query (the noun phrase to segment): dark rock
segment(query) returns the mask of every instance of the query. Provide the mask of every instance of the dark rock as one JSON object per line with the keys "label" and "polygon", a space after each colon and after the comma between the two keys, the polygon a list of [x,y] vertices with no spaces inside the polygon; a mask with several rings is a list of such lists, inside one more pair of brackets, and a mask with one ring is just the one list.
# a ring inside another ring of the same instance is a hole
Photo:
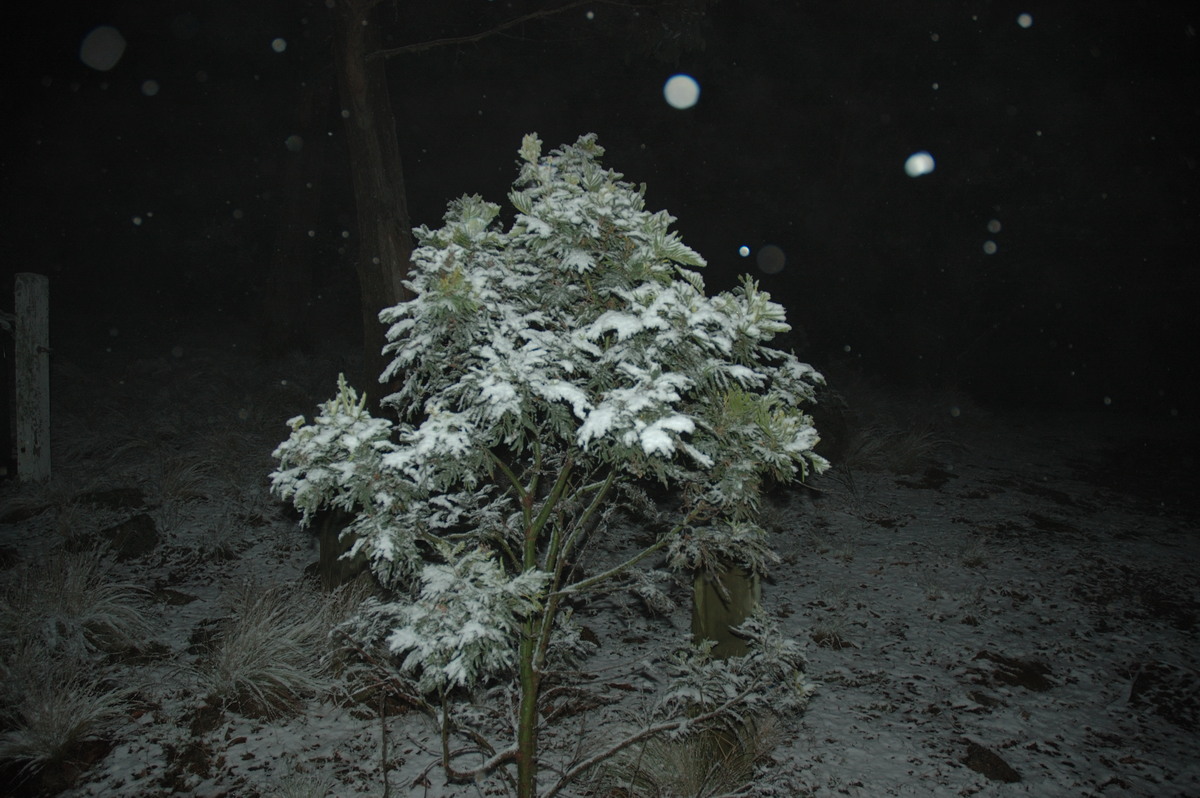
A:
{"label": "dark rock", "polygon": [[144,557],[153,551],[160,543],[160,536],[152,517],[146,514],[139,514],[101,532],[99,536],[108,541],[118,560],[122,561]]}
{"label": "dark rock", "polygon": [[15,508],[6,508],[0,511],[0,524],[8,524],[13,525],[18,524],[35,517],[49,509],[49,505],[39,505],[35,506],[19,506]]}
{"label": "dark rock", "polygon": [[1006,657],[1000,654],[982,650],[974,659],[994,662],[996,666],[991,676],[996,683],[1012,686],[1018,686],[1037,692],[1047,691],[1056,686],[1047,677],[1051,672],[1049,667],[1037,662]]}
{"label": "dark rock", "polygon": [[196,596],[190,595],[174,589],[165,587],[155,588],[154,595],[155,600],[161,603],[171,606],[181,606],[189,604],[197,600]]}
{"label": "dark rock", "polygon": [[1132,707],[1153,713],[1193,734],[1200,726],[1200,696],[1197,692],[1194,672],[1189,668],[1153,661],[1138,661],[1131,664],[1128,669],[1122,669],[1121,676],[1129,680],[1128,704]]}
{"label": "dark rock", "polygon": [[991,780],[1009,783],[1021,782],[1021,775],[1003,760],[998,754],[985,747],[973,742],[969,742],[966,756],[962,761],[967,767]]}
{"label": "dark rock", "polygon": [[224,719],[224,711],[218,704],[206,702],[195,708],[190,714],[190,718],[185,718],[188,722],[190,733],[193,738],[199,738],[213,731],[220,726]]}
{"label": "dark rock", "polygon": [[103,490],[90,491],[79,494],[76,498],[78,502],[92,505],[99,508],[115,510],[135,510],[145,508],[147,503],[143,491],[139,488],[118,488]]}

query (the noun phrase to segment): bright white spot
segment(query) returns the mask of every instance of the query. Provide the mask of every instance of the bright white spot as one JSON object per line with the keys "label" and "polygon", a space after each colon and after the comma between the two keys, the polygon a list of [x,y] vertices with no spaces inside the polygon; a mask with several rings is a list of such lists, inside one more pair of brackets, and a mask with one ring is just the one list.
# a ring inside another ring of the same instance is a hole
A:
{"label": "bright white spot", "polygon": [[786,262],[786,256],[783,250],[779,247],[772,244],[768,244],[760,249],[756,256],[756,261],[759,269],[766,274],[777,274],[783,270]]}
{"label": "bright white spot", "polygon": [[844,353],[848,353],[852,351],[852,347],[848,344],[847,344],[843,346],[843,349]]}
{"label": "bright white spot", "polygon": [[277,53],[282,53],[286,50],[287,46],[286,40],[282,38],[275,38],[271,43],[272,50]]}
{"label": "bright white spot", "polygon": [[695,79],[685,74],[677,74],[667,79],[663,90],[664,96],[669,105],[678,109],[686,109],[696,105],[701,90]]}
{"label": "bright white spot", "polygon": [[154,80],[147,80],[142,83],[141,90],[145,96],[151,97],[155,96],[159,91],[160,87],[158,82]]}
{"label": "bright white spot", "polygon": [[926,151],[920,151],[909,156],[905,163],[904,170],[911,177],[916,177],[934,172],[935,164],[933,157]]}
{"label": "bright white spot", "polygon": [[994,234],[999,232],[1002,228],[1001,222],[996,219],[991,219],[987,224],[987,230]]}
{"label": "bright white spot", "polygon": [[81,43],[79,55],[80,59],[85,65],[98,71],[105,72],[113,68],[119,61],[122,56],[126,46],[126,42],[118,30],[110,26],[99,26],[86,35]]}
{"label": "bright white spot", "polygon": [[132,223],[136,226],[140,226],[142,224],[143,220],[141,216],[134,216],[132,219]]}
{"label": "bright white spot", "polygon": [[294,134],[285,139],[285,145],[288,150],[292,152],[298,152],[302,150],[304,144],[301,136]]}
{"label": "bright white spot", "polygon": [[989,240],[984,243],[983,248],[984,253],[989,255],[994,254],[997,250],[997,246],[994,242]]}
{"label": "bright white spot", "polygon": [[750,252],[750,248],[745,245],[741,245],[738,250],[739,255],[744,258],[749,256]]}
{"label": "bright white spot", "polygon": [[1019,26],[1025,29],[1030,28],[1033,22],[1031,14],[1023,13],[1017,17],[1017,22]]}
{"label": "bright white spot", "polygon": [[594,20],[595,16],[594,11],[590,11],[586,12],[586,17],[589,21]]}
{"label": "bright white spot", "polygon": [[347,230],[343,230],[340,236],[344,239],[348,239],[350,236],[350,232]]}
{"label": "bright white spot", "polygon": [[939,83],[935,81],[932,85],[932,89],[936,91],[937,90],[939,89]]}

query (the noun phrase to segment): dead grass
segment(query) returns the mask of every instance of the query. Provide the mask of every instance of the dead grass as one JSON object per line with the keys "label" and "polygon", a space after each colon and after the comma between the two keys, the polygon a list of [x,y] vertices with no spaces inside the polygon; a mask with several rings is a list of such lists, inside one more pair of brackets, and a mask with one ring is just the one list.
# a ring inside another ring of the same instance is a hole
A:
{"label": "dead grass", "polygon": [[329,669],[335,646],[330,642],[329,633],[350,611],[345,592],[327,596],[304,584],[264,587],[248,582],[230,590],[230,615],[220,627],[195,669],[204,689],[215,702],[254,717],[276,717],[296,711],[307,697],[330,692],[335,685]]}
{"label": "dead grass", "polygon": [[129,582],[111,581],[111,564],[100,551],[90,550],[76,553],[61,552],[25,567],[4,592],[0,612],[0,651],[8,651],[35,644],[54,654],[86,660],[98,653],[111,653],[137,647],[147,636],[150,626],[144,614],[145,588]]}
{"label": "dead grass", "polygon": [[87,741],[107,738],[115,732],[125,715],[125,704],[132,691],[114,686],[82,661],[54,657],[46,649],[35,645],[7,655],[0,667],[5,688],[0,708],[4,731],[0,735],[0,761],[18,764],[23,775],[68,761]]}
{"label": "dead grass", "polygon": [[637,796],[641,798],[715,798],[739,792],[753,782],[757,765],[778,745],[779,732],[773,717],[765,716],[757,719],[750,719],[736,728],[711,728],[675,738],[664,736],[651,738],[646,744],[604,766],[598,780],[596,795],[613,796]]}

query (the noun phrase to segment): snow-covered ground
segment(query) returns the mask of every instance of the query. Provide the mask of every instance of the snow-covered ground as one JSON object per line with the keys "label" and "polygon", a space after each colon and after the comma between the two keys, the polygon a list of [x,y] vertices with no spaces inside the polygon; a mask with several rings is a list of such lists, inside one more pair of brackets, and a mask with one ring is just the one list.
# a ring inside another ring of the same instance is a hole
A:
{"label": "snow-covered ground", "polygon": [[[779,490],[765,513],[782,560],[764,589],[764,605],[790,635],[805,643],[816,691],[806,712],[770,732],[775,746],[748,784],[685,794],[782,796],[889,795],[1183,796],[1200,794],[1199,529],[1193,489],[1195,429],[1175,418],[1152,424],[1111,413],[1050,415],[991,412],[944,397],[921,399],[844,386],[853,415],[833,470],[807,488]],[[266,491],[271,449],[288,434],[284,421],[332,395],[337,371],[351,367],[327,353],[272,360],[259,357],[247,343],[210,337],[205,343],[167,338],[55,347],[54,478],[47,486],[4,485],[0,523],[0,585],[10,606],[31,607],[46,556],[109,540],[120,553],[106,579],[146,589],[132,595],[149,625],[135,653],[108,654],[90,673],[96,690],[126,689],[104,740],[75,748],[69,762],[19,786],[13,767],[3,772],[0,793],[82,796],[330,796],[384,794],[385,765],[392,796],[504,795],[502,782],[446,787],[436,760],[437,731],[423,715],[397,707],[314,695],[277,718],[208,702],[222,621],[265,594],[284,597],[266,616],[316,651],[299,622],[318,615],[314,594],[293,589],[315,557],[314,542]],[[586,684],[619,703],[577,710],[546,735],[546,769],[594,752],[647,702],[657,664],[688,637],[688,587],[681,581],[673,589],[681,609],[667,617],[649,617],[634,603],[598,603],[584,622],[601,646]],[[4,693],[4,739],[21,741],[20,700],[11,677]],[[611,784],[595,795],[635,795]]]}

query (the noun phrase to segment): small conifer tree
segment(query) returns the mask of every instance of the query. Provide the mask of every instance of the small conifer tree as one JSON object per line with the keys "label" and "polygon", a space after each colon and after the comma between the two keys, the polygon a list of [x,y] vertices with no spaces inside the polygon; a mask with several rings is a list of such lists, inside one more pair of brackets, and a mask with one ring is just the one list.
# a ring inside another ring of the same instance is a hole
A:
{"label": "small conifer tree", "polygon": [[[716,575],[734,567],[749,575],[763,572],[774,557],[757,519],[763,481],[789,482],[828,465],[814,451],[817,434],[804,410],[822,377],[791,354],[767,346],[773,336],[788,329],[782,308],[748,278],[734,291],[709,297],[696,270],[706,262],[669,230],[673,216],[646,211],[640,190],[600,164],[602,149],[591,134],[544,157],[537,135],[527,135],[520,149],[520,173],[509,196],[516,216],[506,231],[498,221],[500,207],[471,195],[450,203],[442,228],[419,228],[408,301],[383,311],[392,362],[380,381],[398,380],[399,390],[382,401],[395,419],[376,418],[345,380],[312,422],[293,418],[291,436],[275,450],[274,491],[309,517],[322,508],[340,508],[356,518],[345,532],[357,541],[348,556],[366,555],[380,581],[400,597],[370,609],[386,626],[385,642],[417,689],[439,701],[444,719],[456,691],[515,675],[520,699],[516,738],[468,775],[444,764],[455,779],[515,764],[519,796],[536,794],[539,692],[548,664],[572,637],[566,612],[593,590],[635,583],[651,557],[664,557],[675,567]],[[751,701],[766,680],[787,685],[797,706],[805,694],[795,647],[773,638],[733,664],[679,666],[680,680],[661,706],[678,714],[677,726],[730,704],[701,698],[715,679],[727,699],[732,679],[738,701]],[[630,503],[649,479],[676,490],[676,517],[652,540],[615,565],[582,567],[589,543],[620,531],[608,525],[612,508]],[[770,638],[761,618],[749,624],[751,637]]]}

